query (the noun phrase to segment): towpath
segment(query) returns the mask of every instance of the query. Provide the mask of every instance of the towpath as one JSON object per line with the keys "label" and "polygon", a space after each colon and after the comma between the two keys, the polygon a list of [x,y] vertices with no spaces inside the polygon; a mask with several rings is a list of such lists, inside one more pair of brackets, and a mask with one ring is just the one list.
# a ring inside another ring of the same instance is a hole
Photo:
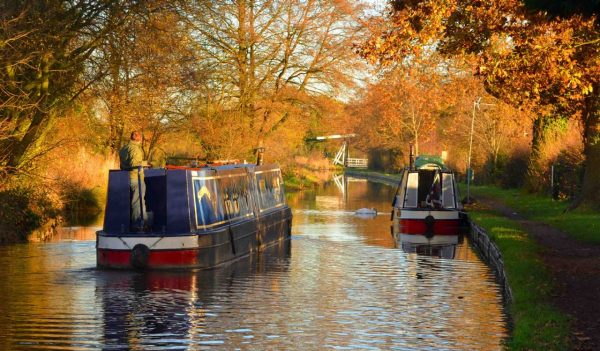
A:
{"label": "towpath", "polygon": [[572,343],[574,350],[600,350],[600,245],[593,245],[582,243],[572,238],[562,231],[543,223],[527,219],[501,202],[488,198],[477,199],[485,206],[494,209],[506,217],[519,223],[526,232],[542,246],[542,259],[550,274],[556,287],[556,292],[553,297],[553,303],[563,312],[573,318],[573,328]]}

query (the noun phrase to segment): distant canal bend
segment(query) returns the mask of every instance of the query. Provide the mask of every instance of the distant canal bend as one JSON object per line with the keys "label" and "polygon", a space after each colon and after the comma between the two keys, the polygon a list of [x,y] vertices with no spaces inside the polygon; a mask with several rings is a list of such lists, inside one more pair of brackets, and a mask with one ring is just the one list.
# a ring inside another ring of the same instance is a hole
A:
{"label": "distant canal bend", "polygon": [[[91,350],[198,350],[210,349],[275,350],[424,350],[500,350],[507,335],[500,291],[490,271],[464,242],[443,250],[403,247],[394,241],[389,232],[389,208],[394,188],[371,182],[339,178],[337,183],[331,182],[316,190],[290,194],[288,200],[294,215],[292,241],[271,247],[267,254],[255,256],[215,270],[141,273],[133,272],[101,271],[96,269],[93,229],[67,228],[55,242],[0,246],[0,264],[3,274],[0,284],[0,350],[66,349]],[[359,208],[377,208],[378,216],[356,216],[353,211]]]}

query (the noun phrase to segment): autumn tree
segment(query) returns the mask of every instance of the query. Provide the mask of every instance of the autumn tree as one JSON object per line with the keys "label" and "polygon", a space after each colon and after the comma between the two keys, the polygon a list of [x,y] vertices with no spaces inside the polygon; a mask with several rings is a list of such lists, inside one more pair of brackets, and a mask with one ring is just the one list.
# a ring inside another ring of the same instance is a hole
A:
{"label": "autumn tree", "polygon": [[[404,152],[404,164],[408,162],[406,153],[410,143],[414,144],[417,154],[426,153],[438,154],[442,151],[447,151],[447,162],[458,169],[466,169],[468,161],[471,135],[473,138],[473,148],[472,163],[479,172],[490,166],[485,172],[491,172],[499,165],[498,158],[510,152],[514,145],[523,145],[519,140],[529,124],[527,114],[505,104],[486,93],[481,81],[470,74],[469,62],[444,58],[434,54],[427,57],[415,58],[396,64],[379,75],[376,82],[367,86],[363,96],[351,104],[350,110],[357,120],[356,132],[360,131],[365,148],[389,150],[388,154],[399,156]],[[397,169],[401,164],[396,161],[393,166]],[[473,133],[470,132],[473,121]],[[388,168],[393,165],[384,165]]]}
{"label": "autumn tree", "polygon": [[[364,56],[375,61],[386,62],[403,60],[412,55],[417,55],[425,48],[434,48],[445,55],[475,56],[477,60],[475,71],[485,83],[488,92],[515,106],[527,105],[539,116],[536,125],[543,125],[545,116],[562,115],[580,119],[583,125],[586,165],[581,200],[595,206],[600,200],[600,180],[594,172],[600,165],[600,123],[598,89],[600,66],[597,8],[574,6],[572,11],[558,14],[536,8],[528,8],[524,2],[517,0],[501,0],[486,2],[468,0],[438,1],[429,0],[413,1],[390,1],[390,14],[387,18],[374,20],[374,34],[361,51]],[[535,162],[536,142],[534,138],[532,158]],[[539,129],[531,134],[539,136]],[[535,2],[536,6],[545,5],[540,2]]]}
{"label": "autumn tree", "polygon": [[357,128],[362,130],[366,137],[370,137],[372,143],[392,149],[403,149],[411,142],[419,154],[420,145],[430,140],[433,136],[431,132],[434,127],[435,115],[438,111],[440,100],[434,96],[439,93],[439,81],[435,81],[436,75],[431,73],[427,67],[419,65],[396,69],[386,73],[375,83],[367,87],[365,96],[362,102],[363,108],[355,113],[362,115],[361,127]]}
{"label": "autumn tree", "polygon": [[[88,63],[98,47],[110,32],[120,28],[124,19],[115,17],[115,13],[127,14],[137,7],[129,2],[99,1],[68,1],[54,0],[50,1],[0,1],[0,113],[5,134],[0,143],[0,167],[13,174],[27,166],[44,151],[42,146],[55,121],[75,99],[103,74]],[[82,74],[89,69],[88,75]]]}
{"label": "autumn tree", "polygon": [[[195,1],[188,4],[189,23],[193,26],[192,33],[197,45],[199,61],[203,68],[203,82],[199,87],[194,109],[197,120],[196,125],[204,127],[213,132],[225,134],[209,136],[214,140],[222,140],[226,144],[230,138],[235,138],[234,150],[222,144],[219,149],[231,156],[245,156],[253,147],[262,146],[283,126],[304,118],[314,105],[314,96],[322,94],[333,95],[343,94],[352,81],[350,75],[354,59],[351,43],[357,39],[361,29],[354,17],[358,7],[349,1],[287,1],[231,0],[220,2]],[[235,128],[231,130],[220,128],[217,115],[224,115]],[[202,135],[207,130],[197,130]]]}
{"label": "autumn tree", "polygon": [[91,117],[99,125],[98,129],[102,139],[101,143],[113,156],[117,153],[130,130],[135,128],[144,134],[144,148],[149,158],[166,134],[180,129],[189,115],[189,94],[195,87],[192,69],[195,57],[191,47],[188,32],[177,7],[167,2],[156,2],[152,7],[130,19],[120,31],[112,32],[97,50],[96,58],[106,74],[91,87],[89,94],[95,101],[95,116]]}

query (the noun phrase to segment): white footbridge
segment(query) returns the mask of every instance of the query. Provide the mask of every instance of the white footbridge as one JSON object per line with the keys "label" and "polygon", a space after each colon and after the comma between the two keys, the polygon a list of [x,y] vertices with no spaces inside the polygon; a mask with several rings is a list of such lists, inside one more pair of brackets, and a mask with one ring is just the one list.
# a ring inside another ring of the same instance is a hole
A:
{"label": "white footbridge", "polygon": [[338,135],[318,136],[313,138],[305,139],[308,141],[324,141],[334,139],[342,139],[343,141],[341,146],[333,160],[333,164],[335,164],[350,168],[368,168],[368,158],[351,158],[349,155],[348,139],[353,138],[357,136],[357,134],[345,134],[343,135]]}

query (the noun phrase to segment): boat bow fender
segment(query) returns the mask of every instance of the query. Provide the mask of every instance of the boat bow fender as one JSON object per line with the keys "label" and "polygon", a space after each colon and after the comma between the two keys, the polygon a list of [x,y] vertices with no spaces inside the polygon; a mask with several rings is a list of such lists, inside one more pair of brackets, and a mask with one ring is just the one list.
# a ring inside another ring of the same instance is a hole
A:
{"label": "boat bow fender", "polygon": [[142,244],[138,244],[133,247],[131,254],[131,265],[138,269],[143,269],[147,267],[150,254],[150,250],[147,245]]}
{"label": "boat bow fender", "polygon": [[431,215],[429,215],[424,218],[424,222],[426,227],[425,236],[428,238],[432,238],[434,235],[434,230],[435,218]]}

